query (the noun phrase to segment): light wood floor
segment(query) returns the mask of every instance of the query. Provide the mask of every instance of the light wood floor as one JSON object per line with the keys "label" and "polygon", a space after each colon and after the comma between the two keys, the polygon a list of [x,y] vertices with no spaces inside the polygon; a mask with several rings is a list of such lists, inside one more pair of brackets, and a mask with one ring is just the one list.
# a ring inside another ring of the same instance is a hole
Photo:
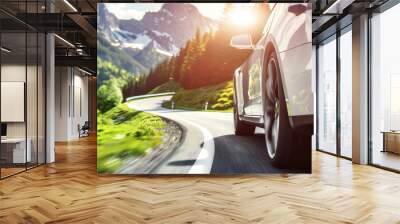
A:
{"label": "light wood floor", "polygon": [[211,177],[192,176],[184,177],[109,176],[101,177],[96,174],[96,145],[94,137],[87,139],[69,144],[57,145],[57,163],[40,167],[7,179],[0,181],[0,223],[41,223],[45,222],[56,223],[375,223],[400,223],[400,175],[368,166],[352,165],[350,161],[336,158],[316,151],[313,155],[313,175],[278,175]]}

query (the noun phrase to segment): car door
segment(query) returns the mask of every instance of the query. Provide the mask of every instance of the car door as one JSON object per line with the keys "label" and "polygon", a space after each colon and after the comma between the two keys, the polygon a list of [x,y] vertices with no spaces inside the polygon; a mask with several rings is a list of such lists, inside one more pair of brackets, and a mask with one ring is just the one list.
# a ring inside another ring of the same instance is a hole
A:
{"label": "car door", "polygon": [[256,46],[253,52],[248,60],[247,67],[245,75],[247,88],[246,95],[245,100],[246,98],[244,110],[246,115],[253,116],[261,116],[262,114],[261,88],[261,84],[262,60],[263,51]]}
{"label": "car door", "polygon": [[268,19],[263,31],[263,35],[259,41],[255,44],[253,52],[248,60],[247,64],[247,80],[248,78],[247,87],[247,92],[244,93],[247,95],[247,100],[245,104],[245,114],[251,116],[263,116],[262,90],[262,86],[263,64],[265,48],[265,43],[268,32],[274,17],[274,10],[277,4],[271,3],[270,4],[271,13]]}

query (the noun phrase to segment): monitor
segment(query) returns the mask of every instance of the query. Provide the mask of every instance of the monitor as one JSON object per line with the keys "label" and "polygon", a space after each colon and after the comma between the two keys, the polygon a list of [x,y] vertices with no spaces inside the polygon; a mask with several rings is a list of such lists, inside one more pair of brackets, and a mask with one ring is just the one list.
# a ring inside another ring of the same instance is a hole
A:
{"label": "monitor", "polygon": [[7,124],[3,123],[1,123],[1,136],[7,136]]}

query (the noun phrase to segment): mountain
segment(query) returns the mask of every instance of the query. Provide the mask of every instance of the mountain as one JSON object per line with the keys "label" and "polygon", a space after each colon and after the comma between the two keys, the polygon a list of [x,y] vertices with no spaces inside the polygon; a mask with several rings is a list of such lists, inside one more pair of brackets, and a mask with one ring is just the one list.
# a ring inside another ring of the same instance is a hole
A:
{"label": "mountain", "polygon": [[215,27],[215,22],[201,15],[197,8],[191,4],[187,3],[170,3],[168,4],[164,4],[160,10],[156,12],[147,12],[142,19],[139,21],[133,19],[129,20],[121,20],[119,27],[126,34],[130,33],[137,37],[132,41],[140,45],[146,45],[151,40],[153,40],[161,46],[165,50],[175,55],[179,50],[190,38],[193,38],[197,29],[203,32],[209,31]]}
{"label": "mountain", "polygon": [[169,3],[163,5],[159,11],[155,12],[147,12],[141,20],[129,19],[131,20],[120,20],[114,15],[108,11],[104,4],[99,4],[98,27],[105,37],[113,46],[117,46],[122,49],[132,48],[133,49],[143,49],[152,41],[154,41],[154,46],[161,51],[171,54],[177,54],[180,48],[184,46],[188,40],[194,37],[197,29],[203,32],[214,30],[216,26],[216,22],[206,17],[202,16],[196,7],[188,3]]}
{"label": "mountain", "polygon": [[112,34],[112,29],[119,26],[119,21],[117,17],[113,14],[108,11],[105,5],[106,4],[98,4],[98,11],[97,22],[98,28],[106,39],[109,40],[110,40],[110,36],[114,35]]}
{"label": "mountain", "polygon": [[133,54],[133,58],[142,65],[146,67],[147,68],[154,68],[155,66],[163,61],[168,58],[172,56],[170,53],[160,50],[156,45],[158,44],[154,41],[151,41],[148,45],[137,53]]}
{"label": "mountain", "polygon": [[149,68],[146,67],[134,59],[133,57],[117,47],[113,46],[105,39],[103,34],[98,32],[97,37],[97,56],[104,60],[111,62],[115,65],[116,65],[132,73],[133,74],[144,74],[148,72]]}
{"label": "mountain", "polygon": [[130,19],[128,20],[121,20],[108,10],[105,4],[100,3],[98,6],[98,15],[97,19],[98,25],[98,57],[123,68],[133,74],[146,74],[161,62],[178,53],[188,40],[194,37],[197,30],[203,33],[209,31],[214,30],[216,26],[216,22],[206,17],[202,16],[196,7],[191,4],[183,3],[172,3],[164,4],[158,12],[147,12],[141,20]]}

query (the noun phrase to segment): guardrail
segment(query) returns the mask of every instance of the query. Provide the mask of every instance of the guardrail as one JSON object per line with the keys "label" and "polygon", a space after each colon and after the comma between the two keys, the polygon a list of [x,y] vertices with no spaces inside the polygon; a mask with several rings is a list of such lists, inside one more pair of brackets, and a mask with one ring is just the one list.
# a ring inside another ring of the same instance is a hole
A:
{"label": "guardrail", "polygon": [[128,97],[126,100],[126,102],[137,99],[140,99],[152,97],[163,96],[173,95],[176,93],[174,92],[166,92],[166,93],[150,94],[136,96]]}

